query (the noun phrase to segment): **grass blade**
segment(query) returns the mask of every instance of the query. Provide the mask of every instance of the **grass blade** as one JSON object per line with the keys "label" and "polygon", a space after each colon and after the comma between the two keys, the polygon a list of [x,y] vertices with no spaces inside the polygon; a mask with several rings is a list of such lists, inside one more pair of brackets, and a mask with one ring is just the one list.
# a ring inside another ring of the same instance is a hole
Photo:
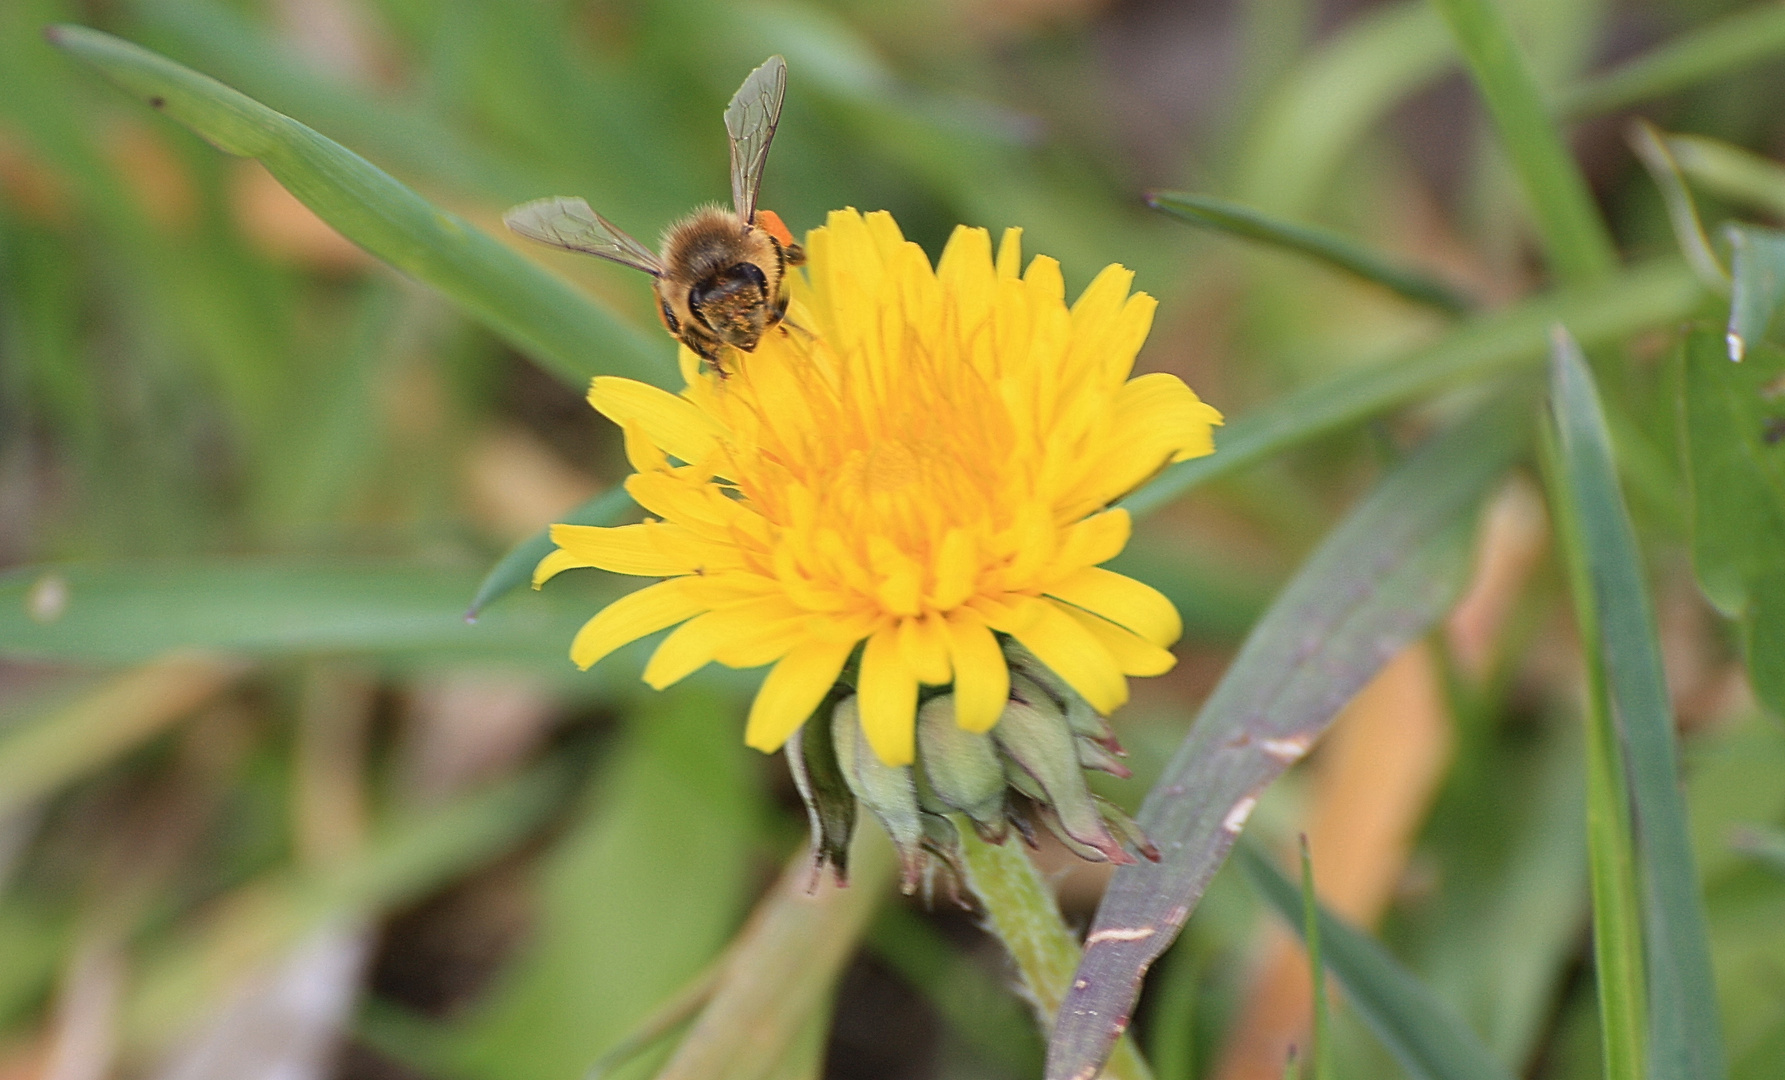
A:
{"label": "grass blade", "polygon": [[1666,140],[1668,147],[1681,170],[1689,179],[1720,197],[1767,212],[1777,217],[1785,217],[1785,167],[1770,159],[1722,141],[1696,135],[1669,135]]}
{"label": "grass blade", "polygon": [[[252,654],[439,651],[563,663],[565,643],[601,598],[575,589],[490,613],[476,626],[465,625],[462,606],[478,580],[473,571],[400,563],[320,564],[273,560],[218,559],[177,562],[131,562],[27,568],[0,575],[0,655],[55,660],[139,662],[180,647]],[[589,575],[599,594],[607,599],[618,594],[618,580]],[[53,613],[32,608],[46,592],[62,597]]]}
{"label": "grass blade", "polygon": [[1420,450],[1390,476],[1330,534],[1259,622],[1141,808],[1139,822],[1164,853],[1160,863],[1119,868],[1113,876],[1086,942],[1085,956],[1061,1009],[1049,1053],[1048,1080],[1077,1080],[1094,1075],[1133,1007],[1146,968],[1169,946],[1236,839],[1260,791],[1309,748],[1344,704],[1400,649],[1420,636],[1448,608],[1466,568],[1466,529],[1479,499],[1517,455],[1527,439],[1523,403],[1511,398],[1452,428]]}
{"label": "grass blade", "polygon": [[[548,527],[515,544],[491,569],[479,585],[465,617],[469,621],[475,621],[487,605],[513,590],[531,582],[534,568],[554,548]],[[595,526],[611,526],[619,523],[635,505],[623,487],[615,487],[598,495],[565,514],[559,523]]]}
{"label": "grass blade", "polygon": [[1268,859],[1249,844],[1241,844],[1235,855],[1241,866],[1279,916],[1313,942],[1309,924],[1315,925],[1331,970],[1344,984],[1351,1004],[1414,1080],[1512,1080],[1513,1072],[1494,1058],[1476,1034],[1440,999],[1372,938],[1318,907],[1314,920],[1306,920],[1296,886]]}
{"label": "grass blade", "polygon": [[1721,1080],[1726,1074],[1703,909],[1678,779],[1673,722],[1643,570],[1620,489],[1597,393],[1579,347],[1559,332],[1551,363],[1552,504],[1570,549],[1570,568],[1587,651],[1595,707],[1607,720],[1611,752],[1621,754],[1622,780],[1627,787],[1641,900],[1648,1012],[1647,1075],[1688,1080]]}
{"label": "grass blade", "polygon": [[1743,359],[1749,346],[1764,339],[1785,300],[1785,233],[1753,226],[1733,225],[1726,230],[1733,256],[1733,282],[1727,337],[1729,359],[1739,362]]}
{"label": "grass blade", "polygon": [[1272,245],[1303,255],[1386,288],[1410,300],[1453,314],[1464,314],[1475,306],[1469,299],[1435,276],[1397,261],[1341,234],[1314,226],[1284,220],[1232,201],[1186,192],[1157,192],[1147,195],[1147,204],[1178,219]]}
{"label": "grass blade", "polygon": [[1676,163],[1659,131],[1646,121],[1636,120],[1629,128],[1628,141],[1644,165],[1661,193],[1676,241],[1688,263],[1708,289],[1721,292],[1729,288],[1729,274],[1718,259],[1705,232],[1695,204]]}
{"label": "grass blade", "polygon": [[1334,1080],[1333,1051],[1331,1037],[1320,918],[1311,854],[1306,834],[1300,837],[1302,932],[1309,961],[1313,1008],[1313,1024],[1311,1042],[1311,1080]]}
{"label": "grass blade", "polygon": [[1769,390],[1785,378],[1785,351],[1766,345],[1753,348],[1739,365],[1727,361],[1724,338],[1711,328],[1690,331],[1683,348],[1680,402],[1682,446],[1689,481],[1693,567],[1702,592],[1724,615],[1743,621],[1751,680],[1757,696],[1772,710],[1785,716],[1785,572],[1778,555],[1785,547],[1785,457],[1778,452],[1778,433],[1785,430],[1785,402]]}
{"label": "grass blade", "polygon": [[1550,116],[1535,80],[1501,7],[1489,0],[1431,0],[1447,22],[1490,112],[1513,168],[1520,179],[1547,256],[1554,271],[1564,281],[1581,282],[1604,278],[1617,264],[1615,248],[1583,176]]}
{"label": "grass blade", "polygon": [[1134,514],[1152,511],[1204,481],[1242,470],[1278,452],[1458,383],[1489,377],[1541,359],[1547,351],[1549,329],[1559,322],[1590,346],[1613,343],[1641,330],[1675,323],[1699,310],[1707,295],[1681,261],[1668,260],[1630,269],[1603,283],[1539,296],[1511,309],[1471,320],[1434,343],[1390,361],[1298,390],[1215,431],[1218,453],[1171,466],[1122,503]]}
{"label": "grass blade", "polygon": [[579,388],[597,373],[625,375],[667,385],[674,380],[673,350],[667,342],[620,319],[556,277],[457,216],[436,207],[364,159],[305,126],[209,78],[116,37],[84,27],[60,24],[45,31],[53,43],[91,66],[124,91],[183,124],[228,154],[258,159],[289,191],[341,234],[398,269],[444,293],[469,314]]}
{"label": "grass blade", "polygon": [[1735,71],[1785,53],[1785,8],[1775,4],[1757,4],[1688,32],[1608,71],[1581,83],[1562,94],[1556,112],[1575,118],[1617,111],[1635,103],[1658,97]]}

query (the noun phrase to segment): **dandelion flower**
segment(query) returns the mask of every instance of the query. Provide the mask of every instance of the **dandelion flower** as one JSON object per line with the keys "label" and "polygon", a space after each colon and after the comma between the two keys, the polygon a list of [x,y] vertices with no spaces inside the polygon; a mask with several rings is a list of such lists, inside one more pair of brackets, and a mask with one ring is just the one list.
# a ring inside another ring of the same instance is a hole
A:
{"label": "dandelion flower", "polygon": [[1121,266],[1108,266],[1069,308],[1058,263],[1040,255],[1021,268],[1019,230],[1007,230],[995,258],[986,230],[958,227],[935,267],[887,214],[839,210],[808,236],[806,272],[793,275],[788,328],[728,361],[726,377],[703,371],[692,352],[680,352],[686,388],[679,394],[613,376],[594,379],[589,401],[622,428],[633,468],[626,488],[652,519],[615,529],[557,524],[534,584],[577,566],[663,579],[608,605],[575,635],[570,657],[585,669],[625,643],[671,627],[642,674],[652,687],[664,688],[712,661],[740,668],[772,665],[749,713],[744,741],[765,753],[780,749],[846,679],[852,683],[851,706],[873,755],[888,768],[914,763],[919,705],[949,688],[954,723],[969,734],[991,731],[1011,704],[1011,649],[1018,645],[1101,715],[1125,702],[1128,678],[1166,672],[1182,624],[1172,604],[1153,588],[1099,566],[1121,551],[1131,532],[1128,512],[1111,504],[1170,463],[1210,453],[1220,415],[1171,374],[1129,375],[1156,308]]}

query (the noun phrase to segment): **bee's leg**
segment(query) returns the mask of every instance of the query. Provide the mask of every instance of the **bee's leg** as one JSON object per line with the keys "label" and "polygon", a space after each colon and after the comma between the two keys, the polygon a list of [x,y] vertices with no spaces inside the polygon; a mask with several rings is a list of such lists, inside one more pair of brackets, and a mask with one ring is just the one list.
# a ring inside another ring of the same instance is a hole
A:
{"label": "bee's leg", "polygon": [[785,264],[789,266],[800,266],[805,264],[807,257],[802,245],[796,243],[780,244]]}

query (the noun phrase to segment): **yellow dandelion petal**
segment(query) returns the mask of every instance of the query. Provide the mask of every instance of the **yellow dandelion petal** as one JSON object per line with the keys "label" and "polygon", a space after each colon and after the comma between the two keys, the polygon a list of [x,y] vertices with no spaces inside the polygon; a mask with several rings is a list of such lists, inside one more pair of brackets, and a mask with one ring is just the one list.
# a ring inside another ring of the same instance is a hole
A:
{"label": "yellow dandelion petal", "polygon": [[951,681],[950,640],[946,626],[941,616],[931,613],[921,617],[902,619],[898,625],[899,646],[906,666],[923,684],[935,686],[945,685]]}
{"label": "yellow dandelion petal", "polygon": [[1103,617],[1126,628],[1158,646],[1170,646],[1183,634],[1181,618],[1174,605],[1163,594],[1139,581],[1100,567],[1087,567],[1049,587],[1047,591],[1050,596]]}
{"label": "yellow dandelion petal", "polygon": [[724,432],[704,413],[688,400],[651,385],[622,377],[602,376],[593,380],[588,397],[594,407],[620,425],[636,424],[655,444],[670,455],[690,463],[702,462],[717,450]]}
{"label": "yellow dandelion petal", "polygon": [[566,555],[578,561],[570,565],[594,567],[622,574],[641,576],[673,576],[696,572],[700,564],[688,562],[686,549],[675,551],[674,537],[664,535],[680,530],[652,522],[616,527],[604,527],[560,524],[551,526],[550,537],[559,550],[552,555]]}
{"label": "yellow dandelion petal", "polygon": [[982,733],[995,726],[1005,707],[1009,692],[1009,673],[1004,656],[996,638],[980,615],[971,609],[963,608],[951,613],[946,620],[952,659],[956,721],[959,726],[970,731]]}
{"label": "yellow dandelion petal", "polygon": [[992,623],[995,629],[1004,630],[1026,647],[1044,664],[1069,684],[1101,714],[1110,714],[1126,702],[1128,695],[1126,681],[1116,660],[1104,646],[1060,606],[1050,601],[1016,596],[1011,607],[1018,615],[1007,627]]}
{"label": "yellow dandelion petal", "polygon": [[869,638],[863,652],[857,694],[863,731],[877,756],[889,766],[909,765],[915,758],[915,715],[918,680],[906,665],[901,652],[896,627],[878,631]]}
{"label": "yellow dandelion petal", "polygon": [[581,668],[586,669],[619,647],[688,619],[704,610],[705,606],[689,594],[688,578],[673,578],[635,591],[614,602],[583,625],[572,642],[571,659]]}
{"label": "yellow dandelion petal", "polygon": [[[727,646],[740,641],[759,641],[762,626],[788,621],[793,613],[785,598],[773,594],[732,602],[699,615],[680,625],[659,644],[643,673],[643,680],[655,689],[664,689],[721,656]],[[795,639],[757,664],[735,666],[756,666],[778,659],[799,642]]]}
{"label": "yellow dandelion petal", "polygon": [[1107,620],[1077,608],[1067,608],[1065,612],[1086,629],[1109,652],[1123,675],[1149,677],[1164,674],[1176,665],[1176,657],[1171,652]]}
{"label": "yellow dandelion petal", "polygon": [[853,649],[853,644],[816,640],[807,642],[787,653],[769,672],[752,705],[746,725],[745,744],[768,754],[776,751],[812,714],[830,691]]}

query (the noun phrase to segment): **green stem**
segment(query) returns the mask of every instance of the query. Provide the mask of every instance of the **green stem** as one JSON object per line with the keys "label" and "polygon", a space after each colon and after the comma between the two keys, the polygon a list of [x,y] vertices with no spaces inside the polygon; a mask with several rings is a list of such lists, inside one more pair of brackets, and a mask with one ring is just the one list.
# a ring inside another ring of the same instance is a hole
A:
{"label": "green stem", "polygon": [[[1000,940],[1017,966],[1025,993],[1034,1006],[1043,1037],[1049,1033],[1082,954],[1080,944],[1061,916],[1051,889],[1015,840],[995,846],[981,841],[966,822],[957,820],[963,843],[967,885],[986,911],[988,927]],[[1152,1080],[1152,1073],[1130,1038],[1124,1034],[1101,1075],[1104,1080]]]}

